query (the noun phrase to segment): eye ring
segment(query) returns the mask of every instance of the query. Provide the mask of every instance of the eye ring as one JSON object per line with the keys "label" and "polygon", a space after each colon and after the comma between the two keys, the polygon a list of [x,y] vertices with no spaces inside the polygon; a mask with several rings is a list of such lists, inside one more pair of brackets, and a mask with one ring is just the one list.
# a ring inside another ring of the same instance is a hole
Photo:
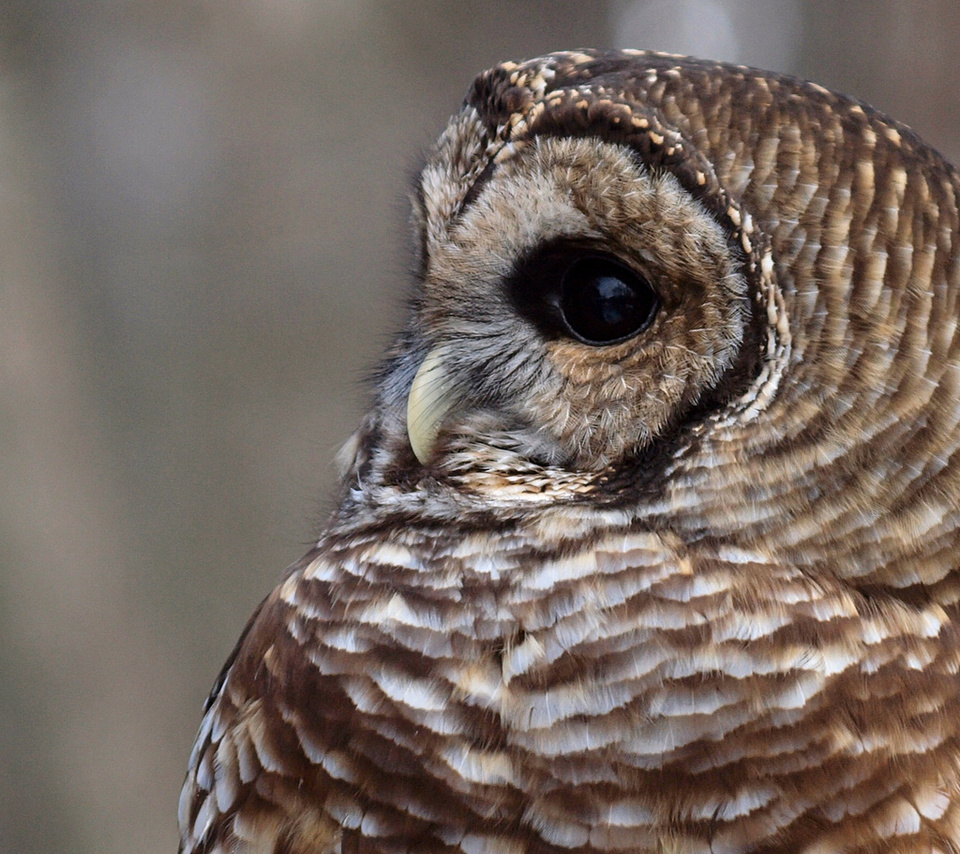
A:
{"label": "eye ring", "polygon": [[609,256],[594,254],[580,255],[567,266],[561,277],[558,304],[564,328],[576,339],[591,346],[606,346],[626,341],[650,327],[659,310],[661,303],[659,296],[648,280],[631,268]]}

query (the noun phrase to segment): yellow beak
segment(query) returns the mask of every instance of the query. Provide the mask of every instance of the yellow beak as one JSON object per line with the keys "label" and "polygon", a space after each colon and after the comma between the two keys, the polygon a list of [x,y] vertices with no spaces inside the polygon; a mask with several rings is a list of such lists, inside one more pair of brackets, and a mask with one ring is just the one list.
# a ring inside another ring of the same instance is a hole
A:
{"label": "yellow beak", "polygon": [[458,398],[453,384],[445,368],[445,353],[443,347],[437,347],[429,352],[415,375],[407,401],[407,432],[413,452],[422,464],[426,464],[432,456],[437,437],[444,421],[456,403]]}

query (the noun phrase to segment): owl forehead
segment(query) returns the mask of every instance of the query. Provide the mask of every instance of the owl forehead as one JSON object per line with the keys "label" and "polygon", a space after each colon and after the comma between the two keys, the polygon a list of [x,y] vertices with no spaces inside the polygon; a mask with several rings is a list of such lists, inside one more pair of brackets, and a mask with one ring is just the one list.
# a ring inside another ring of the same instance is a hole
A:
{"label": "owl forehead", "polygon": [[589,137],[576,138],[539,137],[495,164],[471,190],[469,200],[444,218],[436,205],[427,198],[427,248],[429,257],[425,287],[449,296],[481,290],[478,279],[507,276],[516,260],[542,245],[564,239],[583,241],[618,254],[627,262],[655,265],[659,274],[675,281],[689,280],[692,269],[707,267],[712,277],[723,279],[730,270],[730,249],[724,230],[669,172],[652,174],[627,147]]}
{"label": "owl forehead", "polygon": [[[520,65],[506,63],[478,77],[462,111],[452,119],[420,177],[416,215],[426,249],[436,246],[447,236],[463,211],[504,165],[529,162],[529,149],[534,148],[536,157],[548,149],[556,156],[561,149],[544,145],[549,139],[570,142],[566,153],[580,152],[579,162],[567,162],[570,170],[586,167],[587,173],[601,165],[594,162],[599,140],[617,146],[623,165],[647,167],[647,171],[673,176],[688,193],[705,205],[730,233],[740,233],[743,222],[737,199],[731,199],[719,183],[712,164],[688,141],[631,74],[613,84],[608,78],[583,79],[578,86],[550,87],[558,79],[551,63],[568,64],[565,83],[573,82],[569,65],[586,73],[591,59],[589,53],[548,56],[547,61]],[[745,254],[752,254],[747,225],[742,241]],[[637,60],[644,55],[634,51],[630,58]],[[588,173],[580,183],[589,183],[592,176]],[[591,140],[588,146],[574,144],[583,140]],[[605,171],[608,180],[617,169]],[[621,168],[624,177],[634,170]]]}
{"label": "owl forehead", "polygon": [[[498,146],[491,145],[477,113],[471,108],[451,123],[439,141],[434,155],[421,173],[418,187],[419,213],[426,243],[435,246],[448,237],[480,195],[490,199],[490,185],[507,196],[520,191],[524,197],[512,197],[513,202],[523,201],[525,206],[559,194],[584,211],[595,210],[601,186],[605,193],[636,191],[649,174],[638,152],[617,141],[606,141],[601,134],[583,133],[534,135]],[[591,204],[579,203],[586,193]]]}

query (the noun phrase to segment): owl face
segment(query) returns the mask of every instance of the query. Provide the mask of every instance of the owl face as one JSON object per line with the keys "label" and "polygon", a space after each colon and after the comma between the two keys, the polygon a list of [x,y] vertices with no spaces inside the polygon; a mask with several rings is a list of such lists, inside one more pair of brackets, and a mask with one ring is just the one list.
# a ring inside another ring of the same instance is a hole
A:
{"label": "owl face", "polygon": [[[652,173],[625,147],[589,137],[574,139],[538,137],[475,180],[449,216],[450,200],[434,190],[429,178],[422,183],[420,220],[425,249],[423,284],[418,313],[429,349],[414,383],[408,406],[408,427],[417,457],[428,464],[465,435],[511,445],[524,459],[593,472],[641,451],[667,428],[677,424],[719,381],[735,360],[750,312],[741,258],[718,222],[667,173]],[[427,170],[450,171],[452,164],[439,162]]]}

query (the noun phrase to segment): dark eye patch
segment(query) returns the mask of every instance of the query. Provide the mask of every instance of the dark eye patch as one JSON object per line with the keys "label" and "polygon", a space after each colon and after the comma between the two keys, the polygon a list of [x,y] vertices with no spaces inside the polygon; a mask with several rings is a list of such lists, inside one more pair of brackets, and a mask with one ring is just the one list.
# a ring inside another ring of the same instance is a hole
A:
{"label": "dark eye patch", "polygon": [[509,293],[518,310],[542,332],[552,337],[565,336],[593,346],[603,346],[625,341],[639,334],[651,325],[661,305],[660,297],[646,276],[610,254],[586,247],[566,245],[553,245],[535,251],[521,261],[507,283]]}

